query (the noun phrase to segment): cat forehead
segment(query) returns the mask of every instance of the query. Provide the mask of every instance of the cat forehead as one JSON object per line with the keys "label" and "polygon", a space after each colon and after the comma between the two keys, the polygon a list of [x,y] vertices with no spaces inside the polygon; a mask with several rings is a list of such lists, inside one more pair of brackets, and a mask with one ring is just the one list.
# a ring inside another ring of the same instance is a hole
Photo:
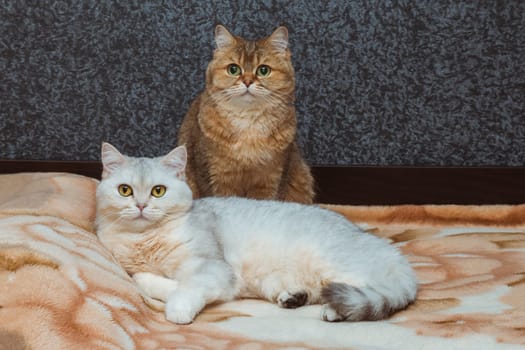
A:
{"label": "cat forehead", "polygon": [[224,55],[228,56],[232,56],[238,59],[241,58],[248,61],[260,58],[264,56],[270,56],[275,51],[267,43],[265,40],[252,41],[248,40],[238,40],[234,46],[221,49],[217,50],[216,52],[219,56]]}
{"label": "cat forehead", "polygon": [[254,41],[244,41],[240,48],[238,50],[242,52],[247,55],[252,56],[256,53],[258,52],[260,53],[264,51],[265,47],[261,45]]}
{"label": "cat forehead", "polygon": [[154,182],[168,182],[175,179],[174,175],[170,173],[166,166],[162,165],[159,159],[153,158],[136,158],[128,157],[128,161],[124,166],[120,168],[120,171],[116,172],[113,177],[119,181],[137,185],[141,184],[148,185]]}

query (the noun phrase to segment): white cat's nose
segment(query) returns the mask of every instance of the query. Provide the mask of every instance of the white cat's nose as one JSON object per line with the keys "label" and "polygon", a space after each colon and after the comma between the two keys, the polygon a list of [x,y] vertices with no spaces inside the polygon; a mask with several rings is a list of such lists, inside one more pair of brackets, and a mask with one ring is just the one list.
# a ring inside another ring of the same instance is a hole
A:
{"label": "white cat's nose", "polygon": [[147,204],[136,204],[137,208],[142,212],[143,211],[146,206],[147,208]]}

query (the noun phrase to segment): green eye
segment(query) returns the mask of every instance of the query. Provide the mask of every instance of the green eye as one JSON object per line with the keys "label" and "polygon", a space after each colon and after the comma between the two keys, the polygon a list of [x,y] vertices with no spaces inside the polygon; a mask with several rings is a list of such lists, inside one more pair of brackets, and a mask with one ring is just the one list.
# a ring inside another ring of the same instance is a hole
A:
{"label": "green eye", "polygon": [[154,186],[151,191],[151,195],[157,198],[159,198],[163,196],[166,192],[166,187],[162,185],[156,185],[158,186]]}
{"label": "green eye", "polygon": [[241,73],[241,69],[238,65],[234,64],[230,64],[229,66],[228,64],[227,70],[228,74],[232,76],[239,76]]}
{"label": "green eye", "polygon": [[132,187],[126,184],[122,184],[118,186],[118,191],[120,195],[124,197],[128,197],[132,195],[133,193]]}
{"label": "green eye", "polygon": [[258,76],[265,77],[269,75],[271,71],[271,69],[269,66],[265,65],[262,65],[257,68],[256,73]]}

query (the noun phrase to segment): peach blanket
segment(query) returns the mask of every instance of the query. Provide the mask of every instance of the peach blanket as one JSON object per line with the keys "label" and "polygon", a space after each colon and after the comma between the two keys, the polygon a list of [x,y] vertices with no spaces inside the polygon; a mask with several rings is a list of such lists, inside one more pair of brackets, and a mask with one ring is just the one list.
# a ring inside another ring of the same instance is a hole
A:
{"label": "peach blanket", "polygon": [[413,264],[421,284],[417,302],[385,322],[329,323],[320,321],[318,305],[286,310],[261,300],[240,300],[208,308],[189,326],[178,326],[165,320],[163,314],[148,308],[141,298],[132,280],[101,245],[93,232],[96,180],[72,174],[56,173],[26,173],[0,176],[0,349],[314,349],[329,348],[362,349],[462,349],[525,349],[525,206],[404,206],[382,207],[328,206],[346,216],[372,233],[385,238],[401,248]]}

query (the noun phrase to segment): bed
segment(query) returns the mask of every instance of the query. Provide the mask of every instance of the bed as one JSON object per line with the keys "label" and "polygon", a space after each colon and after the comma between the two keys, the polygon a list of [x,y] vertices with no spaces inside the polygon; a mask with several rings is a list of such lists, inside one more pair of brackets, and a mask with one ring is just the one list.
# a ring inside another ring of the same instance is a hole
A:
{"label": "bed", "polygon": [[0,175],[0,349],[330,349],[405,349],[525,349],[525,205],[411,205],[377,206],[322,205],[340,213],[373,234],[383,237],[400,248],[408,257],[420,280],[420,290],[416,302],[407,309],[384,321],[348,323],[329,323],[319,320],[320,306],[309,306],[287,311],[262,300],[241,300],[207,307],[191,325],[176,325],[166,321],[162,313],[151,309],[144,302],[132,280],[98,241],[93,228],[97,179],[70,173],[18,173]]}

